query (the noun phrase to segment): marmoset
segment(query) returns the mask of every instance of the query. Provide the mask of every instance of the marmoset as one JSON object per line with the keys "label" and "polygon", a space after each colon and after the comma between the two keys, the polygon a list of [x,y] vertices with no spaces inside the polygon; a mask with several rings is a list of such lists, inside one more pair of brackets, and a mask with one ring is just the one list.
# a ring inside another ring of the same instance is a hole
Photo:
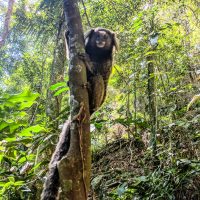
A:
{"label": "marmoset", "polygon": [[[112,69],[114,48],[118,49],[118,45],[116,36],[113,32],[107,29],[103,28],[96,28],[92,29],[85,34],[85,46],[86,56],[81,56],[81,58],[85,60],[86,65],[88,86],[90,115],[91,114],[96,111],[103,103],[105,99],[108,82]],[[49,172],[47,178],[45,182],[43,191],[41,196],[41,200],[56,200],[58,195],[59,185],[59,174],[57,166],[58,161],[59,161],[67,154],[70,144],[70,121],[68,120],[64,125],[57,145],[49,165]]]}
{"label": "marmoset", "polygon": [[102,105],[105,100],[105,99],[107,92],[107,88],[108,82],[112,69],[114,49],[118,50],[118,44],[117,39],[115,33],[107,29],[103,28],[94,28],[96,29],[92,29],[85,34],[85,46],[86,54],[90,57],[90,61],[88,65],[92,65],[88,68],[92,70],[87,70],[87,77],[89,85],[89,96],[90,114],[91,114],[95,111]]}

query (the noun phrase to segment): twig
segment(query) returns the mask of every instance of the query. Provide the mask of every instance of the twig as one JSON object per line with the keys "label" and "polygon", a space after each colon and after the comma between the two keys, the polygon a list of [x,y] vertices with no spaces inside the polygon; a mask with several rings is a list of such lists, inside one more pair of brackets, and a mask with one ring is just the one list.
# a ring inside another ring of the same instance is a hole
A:
{"label": "twig", "polygon": [[89,27],[92,27],[88,16],[87,14],[87,10],[83,0],[81,0],[84,10],[84,14],[86,17]]}

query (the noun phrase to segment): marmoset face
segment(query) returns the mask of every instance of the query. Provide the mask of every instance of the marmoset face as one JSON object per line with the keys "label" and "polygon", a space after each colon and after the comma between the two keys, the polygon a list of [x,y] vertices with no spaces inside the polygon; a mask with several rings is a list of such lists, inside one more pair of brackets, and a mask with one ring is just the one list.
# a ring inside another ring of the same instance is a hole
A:
{"label": "marmoset face", "polygon": [[93,37],[92,40],[95,41],[96,45],[96,47],[100,48],[104,48],[106,49],[111,48],[112,44],[112,39],[110,35],[105,31],[101,30],[95,30],[94,34],[91,36]]}

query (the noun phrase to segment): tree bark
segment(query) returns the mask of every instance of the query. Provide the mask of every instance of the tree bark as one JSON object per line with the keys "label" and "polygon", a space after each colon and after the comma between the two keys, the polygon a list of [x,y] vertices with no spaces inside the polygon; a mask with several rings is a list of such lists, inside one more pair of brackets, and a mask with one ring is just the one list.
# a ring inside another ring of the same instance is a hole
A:
{"label": "tree bark", "polygon": [[[151,131],[151,135],[150,144],[152,148],[152,154],[154,166],[156,167],[159,161],[156,155],[157,147],[157,137],[156,139],[157,133],[157,98],[156,83],[155,64],[155,54],[150,52],[154,52],[156,50],[158,43],[157,39],[155,38],[158,38],[157,32],[156,34],[156,29],[154,21],[155,19],[154,12],[150,11],[152,12],[152,15],[149,22],[149,26],[148,30],[149,34],[149,42],[150,46],[149,53],[151,53],[147,56],[148,74],[148,88],[149,108],[149,112]],[[154,0],[150,0],[149,3],[152,11],[154,7]],[[154,33],[153,35],[151,34]]]}
{"label": "tree bark", "polygon": [[150,124],[151,126],[151,140],[152,152],[154,159],[156,156],[156,142],[157,124],[157,108],[156,95],[156,91],[155,74],[155,68],[153,62],[154,62],[154,58],[153,55],[151,55],[147,57],[148,65],[148,89],[149,107]]}
{"label": "tree bark", "polygon": [[8,5],[8,9],[6,14],[5,19],[3,30],[2,36],[0,36],[0,48],[4,45],[6,38],[9,33],[9,30],[11,18],[13,10],[13,7],[15,0],[9,0]]}
{"label": "tree bark", "polygon": [[60,182],[62,191],[59,199],[82,200],[86,200],[88,195],[89,188],[90,182],[91,160],[90,135],[90,117],[89,110],[87,85],[86,68],[83,61],[79,59],[79,55],[85,52],[84,43],[84,39],[81,21],[80,12],[79,14],[78,4],[76,0],[63,0],[64,4],[64,10],[66,21],[67,21],[69,42],[69,77],[70,97],[71,115],[70,138],[70,147],[66,156],[59,162],[58,167]]}

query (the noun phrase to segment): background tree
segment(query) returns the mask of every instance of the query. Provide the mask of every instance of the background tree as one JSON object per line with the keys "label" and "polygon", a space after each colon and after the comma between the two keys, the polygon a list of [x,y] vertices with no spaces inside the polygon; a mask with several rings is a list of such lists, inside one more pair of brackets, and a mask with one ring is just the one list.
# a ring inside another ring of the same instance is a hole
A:
{"label": "background tree", "polygon": [[8,34],[9,34],[9,30],[11,18],[13,10],[13,6],[15,1],[13,0],[9,0],[8,3],[8,8],[7,12],[5,16],[5,20],[3,29],[2,34],[0,38],[0,48],[2,47],[5,42],[5,40]]}

